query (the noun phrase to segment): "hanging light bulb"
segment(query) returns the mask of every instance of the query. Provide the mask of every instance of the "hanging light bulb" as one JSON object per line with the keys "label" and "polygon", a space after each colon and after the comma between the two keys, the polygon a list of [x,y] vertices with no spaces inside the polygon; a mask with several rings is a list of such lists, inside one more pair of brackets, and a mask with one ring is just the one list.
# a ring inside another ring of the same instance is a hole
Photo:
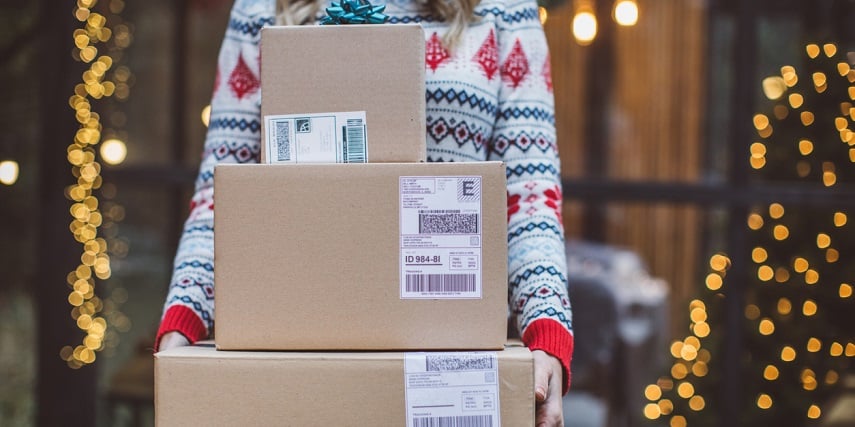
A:
{"label": "hanging light bulb", "polygon": [[618,0],[615,4],[613,14],[615,21],[622,26],[634,26],[638,21],[638,17],[639,13],[638,6],[635,0]]}
{"label": "hanging light bulb", "polygon": [[[204,126],[208,128],[211,114],[211,105],[209,104],[204,107],[201,112],[201,120]],[[541,15],[541,20],[543,24],[545,22],[545,18],[543,17],[545,13],[545,8],[540,8],[544,10]]]}
{"label": "hanging light bulb", "polygon": [[102,144],[100,148],[101,155],[105,162],[112,165],[116,165],[121,163],[125,160],[127,153],[126,145],[123,141],[116,139],[109,139]]}
{"label": "hanging light bulb", "polygon": [[11,186],[16,182],[19,174],[19,166],[17,162],[12,160],[6,160],[1,162],[0,163],[0,183]]}
{"label": "hanging light bulb", "polygon": [[597,33],[597,19],[591,8],[587,7],[580,7],[577,11],[573,19],[572,30],[577,43],[584,46],[591,44],[595,38]]}

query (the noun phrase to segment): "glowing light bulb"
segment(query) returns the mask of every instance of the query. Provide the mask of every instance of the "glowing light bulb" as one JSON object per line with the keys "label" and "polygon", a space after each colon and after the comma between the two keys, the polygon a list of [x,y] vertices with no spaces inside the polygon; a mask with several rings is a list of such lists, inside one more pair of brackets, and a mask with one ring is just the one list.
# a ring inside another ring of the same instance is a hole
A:
{"label": "glowing light bulb", "polygon": [[644,413],[645,417],[652,420],[661,417],[661,410],[659,406],[653,403],[650,403],[644,406]]}
{"label": "glowing light bulb", "polygon": [[768,127],[769,125],[769,120],[767,116],[763,114],[756,114],[753,118],[753,123],[755,127],[758,131],[762,130]]}
{"label": "glowing light bulb", "polygon": [[19,166],[17,162],[12,160],[8,160],[0,162],[0,183],[11,186],[17,181],[19,173]]}
{"label": "glowing light bulb", "polygon": [[760,247],[755,247],[752,251],[752,260],[756,263],[760,263],[764,262],[768,258],[768,254],[766,250],[764,248]]}
{"label": "glowing light bulb", "polygon": [[615,4],[614,11],[614,18],[617,23],[622,26],[634,26],[638,21],[639,12],[637,3],[633,0],[620,0]]}
{"label": "glowing light bulb", "polygon": [[101,155],[105,162],[112,165],[116,165],[121,163],[125,160],[127,153],[127,149],[126,145],[123,141],[116,139],[109,139],[101,145],[100,150]]}
{"label": "glowing light bulb", "polygon": [[806,316],[811,316],[815,315],[818,309],[817,305],[814,301],[810,300],[806,300],[803,305],[803,314]]}
{"label": "glowing light bulb", "polygon": [[709,262],[710,266],[713,270],[720,271],[726,270],[730,266],[730,261],[727,257],[720,254],[716,254],[711,257]]}
{"label": "glowing light bulb", "polygon": [[[202,109],[201,114],[201,120],[205,127],[208,127],[210,122],[211,110],[211,105],[207,105]],[[545,18],[543,18],[544,14],[541,14],[541,20],[545,22]],[[543,8],[539,8],[541,9],[546,10]]]}
{"label": "glowing light bulb", "polygon": [[820,53],[820,49],[818,45],[814,44],[810,44],[806,46],[806,50],[809,57],[813,59],[817,57]]}
{"label": "glowing light bulb", "polygon": [[705,282],[707,287],[711,290],[715,291],[721,288],[723,284],[723,280],[722,280],[721,276],[715,273],[710,273],[706,278]]}
{"label": "glowing light bulb", "polygon": [[796,353],[794,349],[790,346],[786,346],[782,349],[781,354],[781,360],[786,361],[784,362],[789,362],[793,361],[796,357]]}
{"label": "glowing light bulb", "polygon": [[572,26],[572,31],[577,43],[584,46],[592,43],[597,34],[598,26],[596,17],[592,11],[584,9],[582,9],[574,16]]}
{"label": "glowing light bulb", "polygon": [[783,315],[787,315],[791,312],[792,306],[791,302],[786,298],[780,298],[777,305],[778,312]]}
{"label": "glowing light bulb", "polygon": [[691,383],[687,382],[683,382],[678,385],[677,391],[678,389],[678,395],[683,398],[687,399],[694,395],[695,391],[694,387]]}
{"label": "glowing light bulb", "polygon": [[786,226],[782,225],[778,224],[780,225],[776,225],[773,229],[773,235],[776,240],[786,240],[789,235],[789,230]]}
{"label": "glowing light bulb", "polygon": [[658,385],[653,384],[646,386],[644,394],[647,399],[652,401],[660,399],[662,395],[661,389]]}
{"label": "glowing light bulb", "polygon": [[771,319],[765,318],[760,323],[758,329],[761,335],[770,335],[774,332],[775,328],[774,324]]}
{"label": "glowing light bulb", "polygon": [[774,276],[774,270],[770,267],[766,265],[761,265],[758,269],[757,275],[760,280],[765,282],[771,280]]}
{"label": "glowing light bulb", "polygon": [[820,340],[814,337],[811,337],[808,341],[806,347],[809,352],[815,352],[813,353],[820,351],[821,349],[822,344]]}
{"label": "glowing light bulb", "polygon": [[787,89],[786,83],[783,77],[775,76],[765,78],[762,82],[762,88],[765,95],[768,99],[773,100],[777,100],[782,98]]}
{"label": "glowing light bulb", "polygon": [[841,283],[839,287],[839,294],[840,298],[846,298],[851,297],[853,293],[853,289],[852,286],[846,283]]}
{"label": "glowing light bulb", "polygon": [[818,406],[814,404],[809,407],[807,414],[808,418],[815,419],[819,418],[821,415],[821,410]]}
{"label": "glowing light bulb", "polygon": [[764,378],[769,381],[773,381],[777,379],[779,376],[779,371],[775,366],[771,365],[767,365],[765,369],[764,370]]}
{"label": "glowing light bulb", "polygon": [[762,409],[769,409],[772,405],[773,403],[771,397],[767,394],[763,393],[758,396],[757,402],[757,406]]}
{"label": "glowing light bulb", "polygon": [[689,406],[692,410],[697,411],[702,411],[705,406],[705,401],[702,396],[697,395],[693,395],[689,400]]}
{"label": "glowing light bulb", "polygon": [[758,213],[753,213],[749,215],[747,220],[748,226],[753,230],[757,230],[761,228],[764,224],[764,220]]}

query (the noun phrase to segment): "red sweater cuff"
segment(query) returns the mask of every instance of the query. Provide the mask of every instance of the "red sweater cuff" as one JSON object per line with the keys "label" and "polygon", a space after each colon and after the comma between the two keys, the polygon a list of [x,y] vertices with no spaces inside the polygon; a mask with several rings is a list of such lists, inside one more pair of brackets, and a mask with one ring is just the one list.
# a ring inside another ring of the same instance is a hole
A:
{"label": "red sweater cuff", "polygon": [[558,322],[551,319],[538,319],[528,325],[523,335],[522,339],[526,346],[531,350],[541,350],[560,360],[563,367],[563,394],[567,393],[570,387],[571,378],[570,371],[574,342],[574,338],[572,334]]}
{"label": "red sweater cuff", "polygon": [[194,311],[187,307],[182,305],[176,305],[169,308],[166,312],[162,320],[156,336],[154,350],[158,351],[160,341],[163,335],[169,332],[177,331],[187,338],[191,344],[196,342],[206,337],[207,333],[206,329],[202,321]]}

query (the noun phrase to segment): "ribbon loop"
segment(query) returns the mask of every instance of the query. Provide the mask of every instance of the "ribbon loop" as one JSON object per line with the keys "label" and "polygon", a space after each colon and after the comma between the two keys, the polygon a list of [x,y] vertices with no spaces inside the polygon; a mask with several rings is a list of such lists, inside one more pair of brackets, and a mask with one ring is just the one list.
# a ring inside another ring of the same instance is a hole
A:
{"label": "ribbon loop", "polygon": [[386,22],[390,18],[383,13],[386,6],[382,5],[373,6],[368,0],[343,0],[340,2],[332,2],[330,7],[325,8],[327,15],[321,19],[320,25],[366,24],[381,24]]}

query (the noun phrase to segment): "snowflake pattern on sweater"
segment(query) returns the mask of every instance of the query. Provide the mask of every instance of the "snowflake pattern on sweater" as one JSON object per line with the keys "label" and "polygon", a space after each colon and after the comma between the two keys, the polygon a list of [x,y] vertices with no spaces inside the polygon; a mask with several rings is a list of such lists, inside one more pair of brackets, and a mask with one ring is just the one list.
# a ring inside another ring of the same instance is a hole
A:
{"label": "snowflake pattern on sweater", "polygon": [[[520,334],[531,349],[542,349],[563,361],[567,380],[573,343],[570,301],[568,297],[561,206],[560,168],[555,140],[554,107],[548,49],[534,0],[483,0],[475,11],[476,18],[453,51],[442,43],[449,25],[420,10],[410,0],[390,0],[386,9],[392,23],[421,23],[426,35],[426,81],[427,161],[504,161],[507,167],[508,195],[509,310],[516,317]],[[213,237],[213,172],[215,164],[258,162],[260,145],[260,105],[259,56],[260,28],[274,24],[275,0],[237,0],[233,7],[218,60],[210,122],[189,215],[178,248],[158,339],[164,332],[178,330],[192,341],[214,334]]]}

